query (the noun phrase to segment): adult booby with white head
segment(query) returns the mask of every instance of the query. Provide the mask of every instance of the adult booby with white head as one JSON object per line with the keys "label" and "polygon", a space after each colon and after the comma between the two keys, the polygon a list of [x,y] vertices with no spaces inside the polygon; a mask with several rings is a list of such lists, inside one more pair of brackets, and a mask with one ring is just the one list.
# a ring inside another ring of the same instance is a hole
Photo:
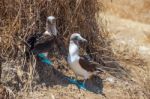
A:
{"label": "adult booby with white head", "polygon": [[100,64],[97,63],[89,60],[86,58],[79,56],[79,46],[80,44],[78,43],[83,42],[87,42],[87,40],[82,37],[79,33],[73,33],[70,38],[69,51],[68,59],[68,63],[69,65],[76,75],[76,76],[80,76],[84,78],[84,83],[83,81],[82,85],[77,86],[84,89],[86,89],[85,86],[85,81],[91,77],[92,75],[96,75],[97,73],[102,72],[100,65]]}

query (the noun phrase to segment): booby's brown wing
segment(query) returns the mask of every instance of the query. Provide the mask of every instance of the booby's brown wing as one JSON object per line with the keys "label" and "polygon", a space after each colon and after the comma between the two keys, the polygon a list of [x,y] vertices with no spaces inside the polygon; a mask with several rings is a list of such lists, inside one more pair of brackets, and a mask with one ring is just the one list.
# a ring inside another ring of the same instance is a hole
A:
{"label": "booby's brown wing", "polygon": [[79,62],[80,66],[87,71],[91,72],[98,71],[103,72],[103,70],[101,70],[100,66],[101,65],[95,62],[91,61],[90,61],[87,59],[83,57],[80,57]]}
{"label": "booby's brown wing", "polygon": [[84,69],[90,72],[98,71],[105,72],[106,72],[116,77],[121,78],[127,77],[130,75],[126,72],[128,71],[126,70],[117,63],[115,62],[109,62],[105,63],[105,66],[102,65],[93,61],[88,60],[87,58],[81,57],[80,56],[79,62],[80,66]]}
{"label": "booby's brown wing", "polygon": [[54,37],[49,35],[43,34],[42,36],[38,38],[36,42],[33,50],[37,53],[47,52],[48,51],[53,49],[54,47],[55,38]]}
{"label": "booby's brown wing", "polygon": [[41,44],[43,44],[48,41],[52,41],[54,38],[54,36],[45,34],[44,33],[41,37],[37,38],[37,40],[35,44],[35,46]]}

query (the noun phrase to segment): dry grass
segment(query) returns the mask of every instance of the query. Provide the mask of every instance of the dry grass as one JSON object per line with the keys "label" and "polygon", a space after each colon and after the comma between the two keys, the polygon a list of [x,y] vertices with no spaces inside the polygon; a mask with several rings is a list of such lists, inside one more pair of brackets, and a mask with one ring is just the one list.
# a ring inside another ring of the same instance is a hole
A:
{"label": "dry grass", "polygon": [[140,22],[149,24],[150,22],[150,17],[149,19],[150,14],[150,10],[149,12],[150,7],[149,4],[150,6],[150,1],[148,0],[138,0],[134,1],[124,0],[101,0],[104,2],[105,6],[107,6],[105,10],[114,15],[114,14],[121,17],[126,19],[130,19],[135,21],[139,21]]}
{"label": "dry grass", "polygon": [[46,17],[50,15],[54,15],[57,19],[57,27],[61,35],[62,36],[67,40],[68,37],[74,32],[81,32],[89,41],[90,39],[90,44],[89,46],[94,48],[90,48],[90,50],[99,49],[93,47],[98,47],[99,46],[92,46],[95,45],[101,45],[102,47],[106,46],[106,44],[104,38],[106,32],[102,32],[103,28],[99,28],[96,21],[96,17],[98,17],[98,12],[102,10],[101,9],[100,2],[96,1],[79,0],[73,1],[65,1],[61,0],[57,1],[53,0],[41,0],[38,2],[34,1],[30,1],[24,0],[25,1],[19,0],[14,0],[16,1],[10,0],[6,1],[2,0],[0,3],[1,7],[1,26],[1,36],[0,34],[1,40],[1,56],[5,57],[6,58],[12,58],[16,59],[17,57],[24,56],[25,48],[26,47],[24,43],[28,37],[35,33],[42,33],[44,30]]}
{"label": "dry grass", "polygon": [[90,41],[87,47],[88,53],[97,53],[95,54],[91,54],[91,57],[98,62],[102,62],[100,60],[101,56],[107,56],[107,55],[111,56],[111,51],[108,51],[106,39],[105,39],[107,34],[104,30],[103,24],[99,25],[97,24],[96,19],[98,16],[103,7],[100,1],[96,0],[42,0],[38,0],[38,2],[35,0],[1,0],[0,3],[0,37],[1,41],[0,46],[0,55],[5,61],[4,65],[9,67],[3,69],[5,73],[3,74],[3,78],[5,78],[3,82],[8,86],[11,86],[14,91],[22,90],[26,91],[29,89],[33,90],[32,89],[32,82],[34,78],[35,73],[36,64],[34,56],[30,55],[30,61],[27,60],[25,52],[27,51],[26,40],[31,36],[35,34],[35,33],[38,34],[42,33],[45,29],[45,25],[46,17],[50,15],[54,15],[57,19],[57,27],[60,34],[60,37],[64,38],[66,45],[63,45],[67,48],[68,39],[73,32],[80,32],[86,39],[90,40]]}
{"label": "dry grass", "polygon": [[[123,65],[130,70],[130,74],[132,75],[132,81],[133,79],[136,83],[129,87],[132,88],[126,91],[129,96],[128,98],[143,99],[149,99],[150,95],[150,83],[149,85],[150,77],[150,66],[149,68],[150,63],[149,58],[150,53],[149,55],[150,44],[148,38],[150,27],[149,22],[150,24],[150,17],[149,8],[150,2],[147,0],[138,0],[134,1],[128,0],[103,0],[105,8],[106,16],[109,21],[108,20],[108,25],[109,33],[113,39],[111,45],[114,53],[118,59],[122,61],[122,62],[127,65]],[[127,96],[122,95],[126,98]]]}

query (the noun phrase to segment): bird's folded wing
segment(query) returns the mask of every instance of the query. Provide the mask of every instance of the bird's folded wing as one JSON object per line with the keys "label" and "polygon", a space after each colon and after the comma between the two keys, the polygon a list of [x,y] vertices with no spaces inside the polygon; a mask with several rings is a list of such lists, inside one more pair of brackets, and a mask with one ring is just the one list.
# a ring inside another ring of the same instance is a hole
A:
{"label": "bird's folded wing", "polygon": [[43,35],[39,38],[38,38],[36,42],[33,50],[36,52],[34,53],[40,53],[48,51],[53,48],[54,42],[55,42],[54,37],[53,37],[49,35]]}
{"label": "bird's folded wing", "polygon": [[83,69],[84,69],[90,72],[99,71],[103,71],[99,68],[100,66],[98,65],[101,65],[97,63],[89,60],[83,57],[80,57],[79,62],[79,63]]}
{"label": "bird's folded wing", "polygon": [[126,72],[125,71],[124,68],[120,66],[116,63],[115,62],[108,64],[107,62],[106,65],[102,65],[98,63],[87,59],[83,57],[80,57],[79,62],[79,63],[83,69],[84,69],[90,72],[98,71],[105,72],[112,74],[112,73],[115,74],[119,74],[117,73],[121,74]]}
{"label": "bird's folded wing", "polygon": [[55,38],[52,36],[43,34],[41,37],[37,38],[37,40],[35,44],[35,46],[40,45],[38,44],[43,44],[49,41],[51,41]]}

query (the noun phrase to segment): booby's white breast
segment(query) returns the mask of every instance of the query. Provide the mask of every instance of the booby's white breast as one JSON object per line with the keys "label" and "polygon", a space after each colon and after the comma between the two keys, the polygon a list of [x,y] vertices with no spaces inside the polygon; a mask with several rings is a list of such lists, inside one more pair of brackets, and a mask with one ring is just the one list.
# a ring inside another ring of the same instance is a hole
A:
{"label": "booby's white breast", "polygon": [[79,49],[78,47],[74,42],[70,42],[69,49],[68,61],[69,65],[71,68],[75,73],[77,75],[84,77],[86,79],[90,77],[90,73],[88,72],[80,66],[79,62],[80,56],[78,55],[79,51],[78,53]]}

